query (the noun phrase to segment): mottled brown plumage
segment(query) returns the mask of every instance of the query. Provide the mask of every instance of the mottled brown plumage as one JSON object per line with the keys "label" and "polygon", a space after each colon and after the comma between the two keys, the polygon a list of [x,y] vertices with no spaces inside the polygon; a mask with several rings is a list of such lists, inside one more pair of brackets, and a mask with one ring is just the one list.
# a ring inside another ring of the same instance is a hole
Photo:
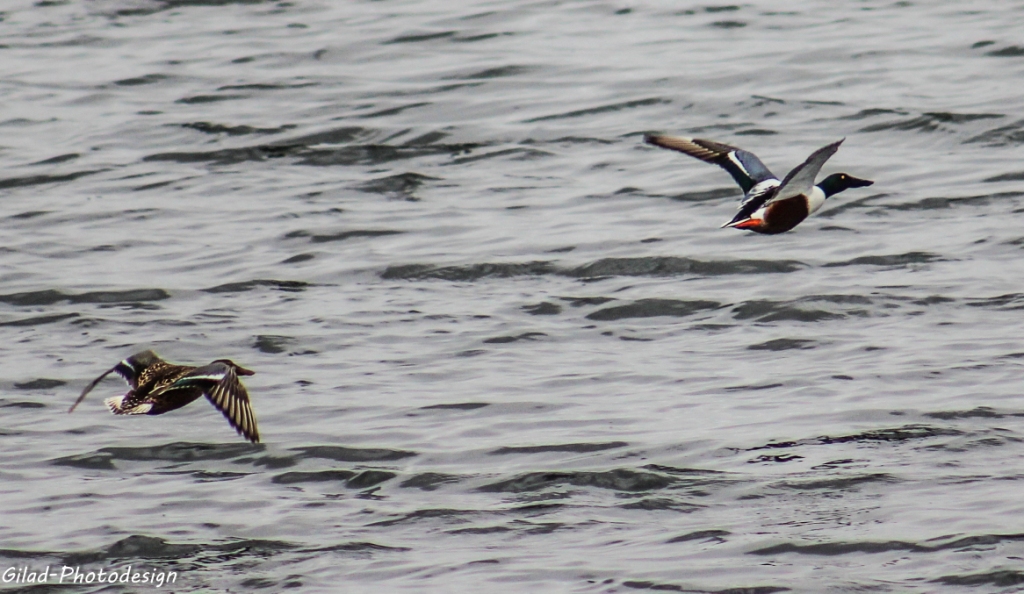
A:
{"label": "mottled brown plumage", "polygon": [[107,398],[105,403],[114,415],[150,414],[159,415],[182,407],[205,395],[210,402],[219,410],[238,433],[253,443],[259,443],[258,427],[247,392],[238,377],[256,373],[225,359],[217,360],[203,367],[175,365],[162,360],[152,351],[147,350],[136,354],[124,360],[105,372],[88,385],[70,408],[69,414],[102,379],[112,372],[116,372],[124,378],[131,388],[124,396]]}

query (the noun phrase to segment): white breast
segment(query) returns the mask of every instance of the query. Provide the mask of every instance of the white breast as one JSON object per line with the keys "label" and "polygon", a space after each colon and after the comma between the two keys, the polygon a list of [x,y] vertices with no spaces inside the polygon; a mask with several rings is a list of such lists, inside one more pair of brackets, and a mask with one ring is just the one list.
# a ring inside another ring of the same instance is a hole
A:
{"label": "white breast", "polygon": [[809,215],[814,213],[822,207],[826,199],[824,192],[817,186],[812,186],[811,190],[806,194],[809,211]]}

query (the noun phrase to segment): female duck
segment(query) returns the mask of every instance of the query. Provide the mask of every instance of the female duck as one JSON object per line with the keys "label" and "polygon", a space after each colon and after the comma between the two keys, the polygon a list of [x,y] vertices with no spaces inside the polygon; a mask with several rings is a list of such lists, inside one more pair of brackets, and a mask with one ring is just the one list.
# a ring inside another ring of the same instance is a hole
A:
{"label": "female duck", "polygon": [[162,360],[150,349],[127,358],[105,372],[89,384],[68,411],[70,413],[102,379],[112,372],[122,375],[131,388],[125,395],[105,399],[105,403],[114,415],[159,415],[182,407],[205,395],[212,405],[221,412],[236,431],[251,442],[258,443],[260,439],[256,419],[252,410],[249,397],[238,376],[253,376],[255,372],[241,367],[230,360],[222,359],[201,367],[174,365]]}

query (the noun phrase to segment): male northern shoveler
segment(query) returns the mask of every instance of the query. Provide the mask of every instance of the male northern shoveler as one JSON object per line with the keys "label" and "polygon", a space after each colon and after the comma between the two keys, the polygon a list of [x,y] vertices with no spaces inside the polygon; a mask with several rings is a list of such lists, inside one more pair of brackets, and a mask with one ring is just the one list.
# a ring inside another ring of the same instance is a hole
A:
{"label": "male northern shoveler", "polygon": [[873,181],[857,178],[845,173],[834,173],[815,185],[814,181],[823,165],[838,149],[844,139],[818,149],[780,181],[754,154],[739,148],[709,140],[659,135],[644,135],[645,142],[656,146],[681,152],[706,162],[718,165],[730,173],[745,194],[736,216],[723,226],[749,230],[766,234],[776,234],[789,231],[822,206],[827,198],[849,188],[871,186]]}
{"label": "male northern shoveler", "polygon": [[253,443],[260,442],[256,419],[252,410],[249,397],[238,376],[254,376],[255,372],[241,367],[230,360],[220,359],[201,367],[174,365],[162,360],[150,349],[127,358],[105,372],[89,384],[67,412],[71,413],[93,388],[112,371],[124,378],[131,388],[124,396],[107,398],[104,402],[114,415],[161,414],[183,407],[204,395],[219,410],[238,433]]}

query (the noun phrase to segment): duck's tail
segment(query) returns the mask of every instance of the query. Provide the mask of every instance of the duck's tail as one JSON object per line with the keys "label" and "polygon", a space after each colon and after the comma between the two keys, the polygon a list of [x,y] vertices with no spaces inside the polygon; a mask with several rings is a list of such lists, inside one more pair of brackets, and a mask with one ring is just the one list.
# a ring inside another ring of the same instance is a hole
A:
{"label": "duck's tail", "polygon": [[127,395],[104,399],[104,402],[111,412],[116,415],[130,415],[147,414],[153,407],[152,403],[146,402],[128,407],[124,407],[124,401]]}

